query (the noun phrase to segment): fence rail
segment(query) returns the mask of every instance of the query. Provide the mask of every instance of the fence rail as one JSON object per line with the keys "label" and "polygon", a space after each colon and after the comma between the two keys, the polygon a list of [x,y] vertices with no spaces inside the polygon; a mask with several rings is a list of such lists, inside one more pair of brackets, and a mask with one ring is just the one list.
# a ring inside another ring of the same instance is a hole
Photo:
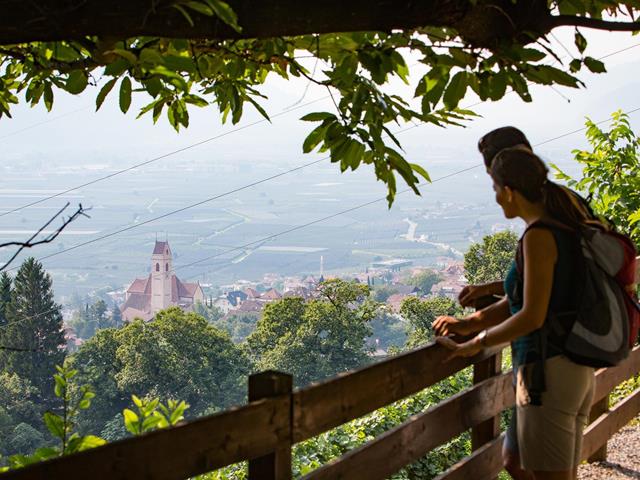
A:
{"label": "fence rail", "polygon": [[[427,388],[469,366],[474,365],[474,385],[419,414],[372,440],[308,474],[304,480],[365,478],[372,480],[385,478],[463,432],[471,429],[473,452],[440,475],[437,480],[478,479],[494,479],[503,467],[500,454],[503,436],[499,429],[499,413],[515,404],[511,373],[500,372],[502,347],[495,347],[471,359],[459,358],[443,364],[448,351],[434,343],[317,384],[293,392],[291,376],[277,372],[265,372],[249,378],[249,404],[171,428],[116,442],[80,453],[54,459],[0,475],[1,480],[68,480],[90,478],[97,480],[152,479],[165,480],[184,479],[244,460],[249,460],[249,480],[286,480],[291,478],[291,453],[293,444],[315,436]],[[608,395],[620,383],[640,372],[640,346],[636,346],[626,360],[617,366],[596,371],[596,386],[590,426],[584,432],[582,459],[596,460],[606,457],[606,441],[640,412],[640,388],[609,409]]]}

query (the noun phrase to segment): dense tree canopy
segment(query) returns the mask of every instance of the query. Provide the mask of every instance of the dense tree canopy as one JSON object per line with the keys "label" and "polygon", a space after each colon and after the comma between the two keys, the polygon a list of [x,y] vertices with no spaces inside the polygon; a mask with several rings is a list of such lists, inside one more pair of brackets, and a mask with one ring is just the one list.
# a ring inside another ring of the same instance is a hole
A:
{"label": "dense tree canopy", "polygon": [[202,317],[193,313],[184,313],[177,306],[157,313],[153,322],[146,323],[139,319],[119,329],[103,329],[85,343],[73,357],[73,366],[79,369],[78,383],[92,385],[97,395],[91,413],[83,416],[81,424],[87,431],[101,432],[115,416],[115,423],[121,424],[120,411],[130,403],[130,395],[186,400],[191,406],[189,413],[197,416],[243,402],[245,394],[245,382],[250,366],[240,348],[233,344],[227,334],[213,327]]}
{"label": "dense tree canopy", "polygon": [[369,298],[369,287],[336,279],[320,283],[319,298],[306,302],[301,298],[294,297],[281,299],[267,305],[255,331],[247,338],[247,347],[259,370],[276,369],[293,374],[296,385],[301,386],[365,364],[369,361],[368,353],[371,349],[366,344],[366,340],[371,334],[369,323],[376,315],[378,304]]}
{"label": "dense tree canopy", "polygon": [[465,277],[470,284],[479,284],[497,281],[504,279],[509,268],[514,259],[518,240],[517,234],[509,230],[490,235],[485,236],[481,242],[472,244],[464,256]]}
{"label": "dense tree canopy", "polygon": [[462,314],[462,310],[456,301],[446,297],[434,297],[426,299],[420,299],[416,297],[409,297],[402,302],[400,313],[409,323],[410,327],[409,334],[406,344],[407,348],[414,348],[433,340],[434,334],[432,324],[437,317],[443,315],[454,316],[458,316]]}
{"label": "dense tree canopy", "polygon": [[[423,167],[407,162],[390,128],[394,123],[417,121],[440,125],[457,124],[473,115],[457,106],[469,89],[483,100],[499,100],[510,88],[530,102],[529,83],[580,86],[576,75],[583,66],[594,72],[604,72],[604,65],[584,53],[588,42],[576,27],[631,31],[640,29],[635,17],[640,9],[636,0],[509,0],[357,1],[231,0],[157,0],[79,1],[43,0],[34,4],[20,0],[0,0],[0,116],[10,114],[11,104],[17,103],[19,94],[32,105],[42,102],[51,110],[56,88],[78,95],[89,86],[99,87],[95,103],[98,109],[112,90],[117,90],[122,112],[130,110],[132,93],[149,95],[148,103],[139,113],[157,120],[164,111],[173,127],[189,126],[188,108],[216,105],[225,120],[240,121],[247,102],[269,117],[259,103],[263,98],[260,89],[270,75],[303,77],[328,89],[334,99],[335,111],[311,113],[302,118],[317,124],[303,144],[303,151],[326,150],[343,171],[364,164],[374,165],[377,178],[388,185],[390,203],[396,191],[396,173],[418,193],[419,177],[429,178]],[[575,26],[576,57],[551,65],[558,58],[545,34],[560,26]],[[408,57],[427,68],[415,87],[413,101],[389,93],[384,87],[393,76],[409,82]],[[306,64],[300,57],[313,57]]]}

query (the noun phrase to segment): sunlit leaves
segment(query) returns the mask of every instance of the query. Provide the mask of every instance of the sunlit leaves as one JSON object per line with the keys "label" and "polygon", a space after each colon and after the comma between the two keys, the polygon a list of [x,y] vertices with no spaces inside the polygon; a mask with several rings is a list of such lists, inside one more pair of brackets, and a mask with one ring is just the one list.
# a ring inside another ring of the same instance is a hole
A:
{"label": "sunlit leaves", "polygon": [[[302,145],[303,152],[326,151],[342,171],[358,168],[363,164],[373,165],[376,178],[388,185],[390,204],[395,196],[397,175],[415,192],[426,171],[412,168],[393,133],[409,122],[442,126],[463,124],[473,113],[457,109],[467,96],[475,94],[481,101],[499,100],[511,90],[526,102],[532,101],[529,84],[557,85],[576,87],[581,85],[575,76],[583,67],[597,74],[606,70],[601,61],[585,56],[587,40],[576,29],[574,42],[581,57],[564,63],[543,36],[536,44],[505,42],[490,49],[475,47],[465,42],[453,28],[426,26],[418,29],[387,32],[351,32],[293,37],[231,40],[140,37],[123,40],[89,37],[82,40],[34,43],[7,47],[12,55],[0,55],[0,117],[8,115],[20,92],[32,106],[42,102],[51,110],[56,87],[76,95],[97,84],[96,109],[101,108],[112,90],[118,85],[118,104],[122,112],[130,111],[134,96],[141,99],[137,116],[151,118],[154,123],[164,117],[176,130],[189,127],[191,109],[213,106],[219,110],[222,121],[238,124],[246,112],[246,105],[269,120],[260,89],[270,76],[307,78],[310,84],[328,88],[337,110],[304,119],[320,124],[313,125]],[[174,20],[196,26],[202,22],[226,24],[237,31],[242,30],[235,12],[223,0],[172,0]],[[560,0],[554,4],[561,13],[601,17],[603,12],[615,15],[610,9],[615,2],[586,2],[582,0]],[[414,87],[414,101],[390,93],[388,85],[395,78]],[[413,85],[408,58],[420,63],[421,78]],[[315,57],[307,62],[299,58]]]}
{"label": "sunlit leaves", "polygon": [[581,178],[572,177],[555,166],[556,176],[591,199],[591,205],[597,213],[609,219],[622,231],[629,234],[639,248],[640,246],[640,180],[640,138],[633,131],[627,115],[619,111],[612,113],[612,122],[608,131],[603,130],[593,121],[587,120],[586,136],[591,148],[587,150],[574,150],[574,158],[582,167]]}

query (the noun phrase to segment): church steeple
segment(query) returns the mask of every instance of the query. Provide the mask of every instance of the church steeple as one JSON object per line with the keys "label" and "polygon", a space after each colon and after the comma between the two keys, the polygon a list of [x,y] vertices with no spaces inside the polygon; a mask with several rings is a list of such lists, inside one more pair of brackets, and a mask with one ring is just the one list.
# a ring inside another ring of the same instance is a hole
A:
{"label": "church steeple", "polygon": [[171,250],[167,241],[157,241],[156,239],[152,255],[151,276],[152,283],[151,294],[151,307],[154,314],[158,311],[166,308],[171,305],[171,286],[173,270]]}

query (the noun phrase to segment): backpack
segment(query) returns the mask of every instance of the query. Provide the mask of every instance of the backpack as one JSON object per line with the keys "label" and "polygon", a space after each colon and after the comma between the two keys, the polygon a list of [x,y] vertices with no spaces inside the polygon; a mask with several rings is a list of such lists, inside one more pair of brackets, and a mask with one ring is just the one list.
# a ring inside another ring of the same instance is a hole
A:
{"label": "backpack", "polygon": [[[540,345],[541,361],[545,358],[547,342],[558,348],[570,359],[576,363],[597,368],[614,366],[626,358],[637,338],[640,325],[640,307],[633,289],[636,269],[636,250],[630,239],[622,234],[585,224],[577,231],[573,231],[562,225],[551,222],[539,221],[529,226],[525,231],[535,227],[547,227],[555,234],[557,230],[571,231],[575,242],[573,263],[578,281],[573,286],[575,307],[567,311],[553,311],[551,307],[540,333]],[[520,284],[523,280],[524,266],[521,241],[518,246],[516,262]]]}

